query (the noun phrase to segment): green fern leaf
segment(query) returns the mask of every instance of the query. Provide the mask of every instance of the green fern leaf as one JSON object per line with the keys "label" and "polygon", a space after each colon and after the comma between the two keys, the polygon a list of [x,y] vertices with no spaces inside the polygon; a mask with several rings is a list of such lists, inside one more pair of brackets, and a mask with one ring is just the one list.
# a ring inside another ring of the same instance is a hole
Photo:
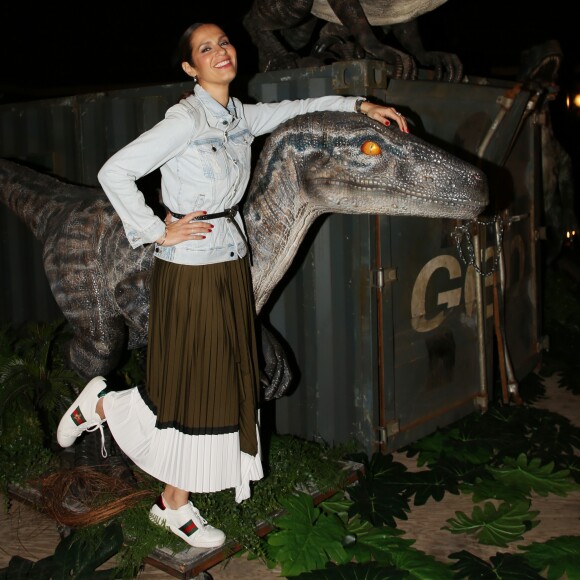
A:
{"label": "green fern leaf", "polygon": [[348,534],[356,539],[346,547],[346,549],[351,558],[359,562],[367,562],[373,559],[388,564],[392,564],[392,554],[401,550],[407,550],[416,540],[400,538],[405,533],[396,528],[384,526],[379,528],[375,527],[367,521],[363,520],[359,517],[355,517],[348,523],[347,530]]}
{"label": "green fern leaf", "polygon": [[519,555],[498,553],[490,559],[491,564],[466,551],[462,551],[449,555],[449,557],[458,561],[451,565],[449,569],[457,571],[456,578],[476,578],[479,580],[541,580],[542,578],[534,568],[529,565],[523,557]]}
{"label": "green fern leaf", "polygon": [[580,483],[580,457],[572,457],[568,463],[567,466],[570,472],[571,477],[573,478],[576,483]]}
{"label": "green fern leaf", "polygon": [[542,465],[540,459],[534,458],[529,461],[526,455],[522,453],[516,459],[505,457],[503,466],[496,468],[488,468],[493,477],[506,485],[527,493],[533,491],[541,496],[546,496],[551,493],[564,497],[568,492],[580,489],[579,485],[572,480],[569,470],[554,471],[554,462]]}
{"label": "green fern leaf", "polygon": [[430,466],[436,464],[444,452],[448,445],[449,440],[459,433],[459,429],[455,428],[450,428],[443,430],[440,429],[429,435],[424,437],[417,441],[412,443],[406,448],[408,458],[418,454],[417,461],[417,467]]}
{"label": "green fern leaf", "polygon": [[427,470],[409,474],[410,482],[410,490],[414,490],[414,505],[419,506],[423,505],[431,498],[435,501],[441,501],[447,492],[459,495],[458,479],[447,472],[438,468],[431,470]]}
{"label": "green fern leaf", "polygon": [[532,566],[538,570],[543,571],[547,570],[547,574],[546,578],[549,580],[556,580],[565,577],[571,580],[580,579],[580,536],[562,536],[560,537],[551,539],[543,543],[536,542],[523,546],[518,546],[519,549],[525,552],[525,559]]}
{"label": "green fern leaf", "polygon": [[314,506],[312,497],[308,494],[298,493],[285,498],[279,501],[288,514],[277,517],[275,523],[279,530],[272,532],[268,535],[268,543],[271,557],[279,562],[282,576],[295,576],[307,571],[323,569],[328,562],[333,560],[342,563],[348,561],[348,557],[342,545],[346,534],[345,529],[340,519],[332,515],[327,515]]}
{"label": "green fern leaf", "polygon": [[483,507],[475,506],[471,517],[462,512],[455,512],[457,517],[446,520],[450,525],[442,528],[450,531],[455,534],[462,533],[475,534],[481,544],[507,547],[509,543],[523,538],[522,534],[539,523],[535,519],[539,512],[529,511],[530,502],[519,502],[514,505],[503,503],[497,508],[490,502],[486,502]]}
{"label": "green fern leaf", "polygon": [[[123,531],[118,523],[114,522],[109,525],[100,527],[95,530],[95,537],[88,541],[86,536],[82,536],[78,531],[74,531],[58,544],[52,557],[53,570],[50,578],[96,578],[105,577],[95,570],[118,553],[123,543]],[[31,577],[39,577],[33,573]]]}
{"label": "green fern leaf", "polygon": [[295,577],[298,580],[383,580],[387,579],[392,580],[409,580],[409,576],[406,572],[398,570],[394,567],[390,566],[385,566],[376,562],[370,562],[363,564],[356,564],[352,563],[340,566],[329,564],[326,569],[312,572],[307,572]]}
{"label": "green fern leaf", "polygon": [[408,571],[411,578],[419,580],[444,580],[451,579],[453,575],[449,567],[445,564],[436,560],[433,556],[428,555],[421,551],[414,549],[407,549],[393,552],[393,563],[399,569]]}
{"label": "green fern leaf", "polygon": [[[580,428],[572,424],[570,420],[560,414],[543,409],[530,408],[527,412],[529,423],[529,429],[528,446],[521,452],[526,452],[530,456],[543,458],[545,463],[556,460],[562,456],[569,456],[574,454],[574,448],[580,448]],[[511,453],[512,458],[519,454]]]}
{"label": "green fern leaf", "polygon": [[502,436],[506,430],[513,430],[504,417],[497,417],[490,412],[482,415],[469,415],[467,420],[459,421],[452,426],[439,430],[406,447],[408,456],[412,456],[418,452],[419,456],[418,461],[419,466],[427,465],[431,467],[440,465],[451,458],[459,464],[474,466],[488,464],[493,457],[496,449],[507,440],[512,440]]}
{"label": "green fern leaf", "polygon": [[487,480],[478,479],[475,483],[467,483],[460,486],[461,492],[468,494],[473,494],[473,502],[477,503],[492,499],[498,500],[513,504],[521,501],[525,501],[529,499],[528,495],[523,491],[514,487],[510,486],[503,481]]}
{"label": "green fern leaf", "polygon": [[396,527],[395,518],[407,520],[407,513],[410,509],[408,499],[408,476],[405,466],[398,462],[394,462],[392,455],[383,455],[376,452],[366,467],[364,473],[359,479],[356,484],[348,487],[348,494],[353,503],[349,510],[349,518],[359,514],[377,527],[383,525]]}
{"label": "green fern leaf", "polygon": [[392,454],[383,454],[378,452],[373,454],[364,474],[364,479],[380,482],[384,485],[392,487],[395,491],[400,491],[404,490],[407,484],[407,480],[406,476],[407,470],[406,466],[399,462],[395,461]]}
{"label": "green fern leaf", "polygon": [[328,499],[321,502],[318,506],[321,510],[328,514],[333,514],[340,518],[345,524],[348,522],[348,512],[353,504],[353,502],[345,497],[345,493],[341,491],[342,492],[338,492]]}
{"label": "green fern leaf", "polygon": [[410,510],[408,500],[399,494],[394,494],[390,495],[378,485],[371,487],[367,486],[354,488],[349,491],[353,504],[349,511],[349,517],[359,514],[376,526],[387,525],[387,526],[396,527],[395,517],[402,520],[407,520],[407,512]]}

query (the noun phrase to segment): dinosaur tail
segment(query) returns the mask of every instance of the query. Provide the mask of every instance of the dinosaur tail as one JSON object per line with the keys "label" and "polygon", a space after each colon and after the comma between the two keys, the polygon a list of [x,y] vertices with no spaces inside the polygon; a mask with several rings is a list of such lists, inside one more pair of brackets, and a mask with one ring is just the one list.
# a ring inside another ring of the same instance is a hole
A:
{"label": "dinosaur tail", "polygon": [[48,174],[31,169],[22,164],[4,159],[0,159],[0,200],[27,225],[35,237],[41,242],[45,242],[49,231],[49,225],[59,223],[64,213],[70,211],[71,202],[80,204],[88,200],[87,193],[101,191],[96,188],[76,185],[67,183]]}

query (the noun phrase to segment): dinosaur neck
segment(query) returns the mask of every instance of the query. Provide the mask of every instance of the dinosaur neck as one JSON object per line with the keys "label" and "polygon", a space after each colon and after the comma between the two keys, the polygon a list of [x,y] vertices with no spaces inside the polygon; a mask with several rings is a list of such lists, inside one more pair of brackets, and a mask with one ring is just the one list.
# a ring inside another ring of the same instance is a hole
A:
{"label": "dinosaur neck", "polygon": [[308,202],[306,196],[300,191],[297,180],[289,177],[283,166],[271,174],[266,190],[254,196],[251,202],[251,215],[246,215],[246,227],[252,250],[252,276],[257,313],[259,313],[274,288],[289,268],[310,226],[323,212]]}

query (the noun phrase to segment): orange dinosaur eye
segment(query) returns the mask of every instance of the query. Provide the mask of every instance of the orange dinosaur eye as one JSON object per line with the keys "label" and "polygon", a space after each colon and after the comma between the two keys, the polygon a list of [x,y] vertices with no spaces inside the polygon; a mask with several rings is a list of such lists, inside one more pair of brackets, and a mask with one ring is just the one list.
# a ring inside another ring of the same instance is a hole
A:
{"label": "orange dinosaur eye", "polygon": [[361,147],[361,151],[366,155],[375,156],[381,154],[381,149],[379,145],[375,142],[371,141],[365,141]]}

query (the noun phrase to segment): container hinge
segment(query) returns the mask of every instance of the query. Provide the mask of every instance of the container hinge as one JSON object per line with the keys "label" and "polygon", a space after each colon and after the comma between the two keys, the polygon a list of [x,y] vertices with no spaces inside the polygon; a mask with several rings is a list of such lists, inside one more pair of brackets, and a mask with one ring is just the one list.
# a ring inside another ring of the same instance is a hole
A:
{"label": "container hinge", "polygon": [[372,270],[372,276],[373,278],[372,283],[373,287],[379,288],[383,288],[386,282],[392,282],[397,280],[397,268],[381,268],[383,267]]}
{"label": "container hinge", "polygon": [[399,431],[399,421],[395,419],[387,421],[385,426],[381,426],[376,428],[378,432],[379,440],[380,444],[386,445],[389,437],[396,435]]}

